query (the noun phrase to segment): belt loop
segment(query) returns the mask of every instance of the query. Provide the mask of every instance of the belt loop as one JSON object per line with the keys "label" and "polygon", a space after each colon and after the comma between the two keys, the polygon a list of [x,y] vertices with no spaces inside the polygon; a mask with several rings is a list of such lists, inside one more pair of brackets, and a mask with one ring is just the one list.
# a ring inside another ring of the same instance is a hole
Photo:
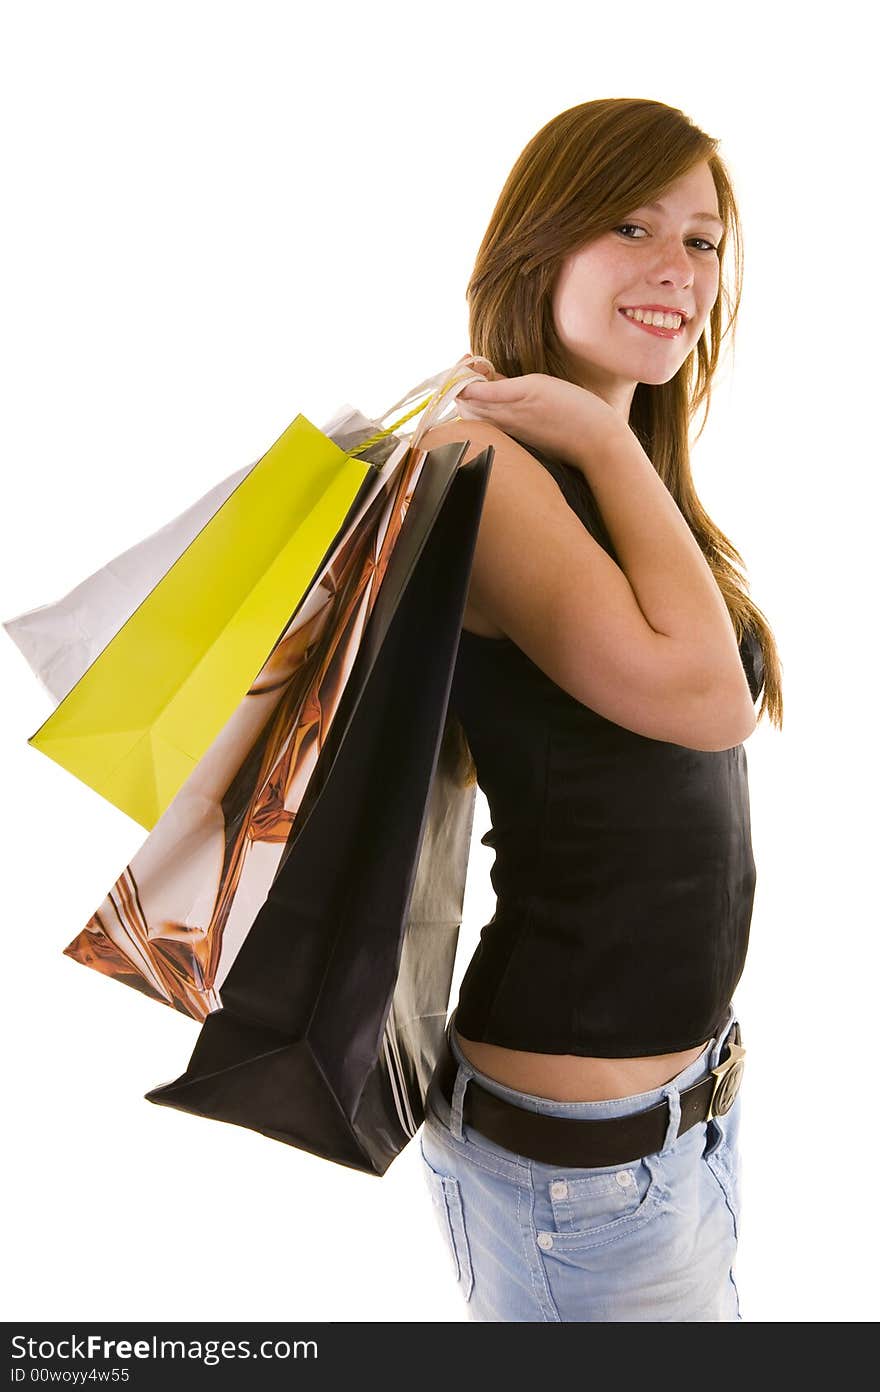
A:
{"label": "belt loop", "polygon": [[677,1139],[681,1115],[680,1094],[678,1087],[673,1084],[663,1088],[663,1093],[667,1100],[669,1113],[667,1127],[660,1154],[673,1147]]}
{"label": "belt loop", "polygon": [[463,1113],[465,1090],[470,1079],[474,1076],[474,1072],[466,1062],[459,1060],[449,1041],[452,1033],[457,1006],[449,1017],[446,1027],[447,1044],[453,1057],[457,1060],[457,1065],[450,1108],[449,1129],[454,1137],[459,1140],[464,1140],[463,1133]]}
{"label": "belt loop", "polygon": [[459,1140],[463,1140],[463,1112],[465,1089],[473,1074],[472,1070],[464,1063],[459,1063],[456,1072],[450,1111],[449,1128],[453,1136]]}
{"label": "belt loop", "polygon": [[737,1016],[736,1010],[732,1002],[731,1002],[723,1018],[719,1021],[713,1045],[710,1051],[709,1068],[716,1067],[721,1061],[721,1056],[727,1036]]}

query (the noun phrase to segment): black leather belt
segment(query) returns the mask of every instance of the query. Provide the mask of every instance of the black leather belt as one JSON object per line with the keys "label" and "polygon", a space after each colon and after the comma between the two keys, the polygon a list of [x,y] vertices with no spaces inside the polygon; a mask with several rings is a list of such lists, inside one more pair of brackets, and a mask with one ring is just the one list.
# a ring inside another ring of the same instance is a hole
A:
{"label": "black leather belt", "polygon": [[[463,1122],[505,1149],[540,1162],[575,1167],[590,1167],[621,1163],[661,1151],[665,1139],[670,1114],[666,1099],[646,1111],[609,1118],[593,1119],[558,1116],[524,1109],[484,1089],[475,1078],[469,1079],[464,1093]],[[745,1050],[741,1043],[740,1022],[735,1020],[723,1042],[728,1054],[705,1077],[680,1093],[681,1115],[678,1132],[679,1136],[699,1122],[727,1112],[732,1106],[742,1080]],[[447,1029],[442,1049],[429,1086],[426,1106],[430,1106],[431,1092],[437,1088],[451,1107],[458,1062],[450,1048]]]}

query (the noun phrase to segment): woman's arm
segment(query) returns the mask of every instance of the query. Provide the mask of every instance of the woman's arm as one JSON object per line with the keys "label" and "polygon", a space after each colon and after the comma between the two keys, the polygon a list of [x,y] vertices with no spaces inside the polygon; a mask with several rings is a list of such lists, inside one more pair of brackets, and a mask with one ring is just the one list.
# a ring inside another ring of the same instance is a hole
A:
{"label": "woman's arm", "polygon": [[680,509],[626,422],[609,419],[605,431],[591,430],[588,446],[570,455],[589,483],[621,564],[648,624],[656,633],[692,649],[696,669],[703,672],[703,690],[716,691],[727,704],[741,694],[745,734],[755,727],[754,707],[730,614],[710,568]]}
{"label": "woman's arm", "polygon": [[509,379],[493,374],[487,381],[470,383],[458,396],[456,404],[464,419],[490,422],[512,438],[531,443],[580,469],[590,486],[617,555],[636,611],[642,616],[657,652],[658,669],[670,666],[684,673],[692,697],[708,711],[718,739],[736,744],[753,732],[756,723],[754,705],[728,610],[708,563],[674,500],[625,420],[597,395],[568,381],[537,373]]}

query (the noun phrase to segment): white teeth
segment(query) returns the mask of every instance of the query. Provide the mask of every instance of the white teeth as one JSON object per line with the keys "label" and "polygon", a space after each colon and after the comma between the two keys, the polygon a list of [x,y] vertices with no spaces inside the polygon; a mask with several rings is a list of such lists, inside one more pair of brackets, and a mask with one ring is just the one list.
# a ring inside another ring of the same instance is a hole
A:
{"label": "white teeth", "polygon": [[633,318],[640,322],[669,329],[677,329],[682,322],[682,317],[677,314],[638,309],[625,309],[624,312],[628,317]]}

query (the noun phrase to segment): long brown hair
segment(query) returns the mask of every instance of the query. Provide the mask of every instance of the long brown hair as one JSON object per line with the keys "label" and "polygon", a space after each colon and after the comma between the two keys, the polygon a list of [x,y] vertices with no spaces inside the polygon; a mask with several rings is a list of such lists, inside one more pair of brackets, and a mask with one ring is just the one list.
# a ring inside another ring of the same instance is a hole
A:
{"label": "long brown hair", "polygon": [[624,221],[633,208],[661,198],[667,187],[699,162],[709,163],[725,228],[717,247],[721,268],[720,290],[697,345],[671,380],[659,385],[637,383],[628,422],[697,539],[727,605],[738,640],[750,628],[763,651],[764,681],[759,715],[782,729],[781,666],[773,633],[763,613],[749,596],[743,559],[731,540],[712,522],[698,498],[691,471],[689,427],[701,405],[706,404],[698,439],[708,416],[712,384],[724,338],[734,337],[743,284],[742,231],[730,176],[717,151],[718,141],[698,128],[681,110],[646,98],[612,98],[589,101],[567,109],[547,122],[522,150],[506,180],[479,249],[468,287],[470,351],[489,358],[498,372],[509,378],[535,371],[569,379],[564,350],[553,324],[552,290],[563,260],[572,251]]}

